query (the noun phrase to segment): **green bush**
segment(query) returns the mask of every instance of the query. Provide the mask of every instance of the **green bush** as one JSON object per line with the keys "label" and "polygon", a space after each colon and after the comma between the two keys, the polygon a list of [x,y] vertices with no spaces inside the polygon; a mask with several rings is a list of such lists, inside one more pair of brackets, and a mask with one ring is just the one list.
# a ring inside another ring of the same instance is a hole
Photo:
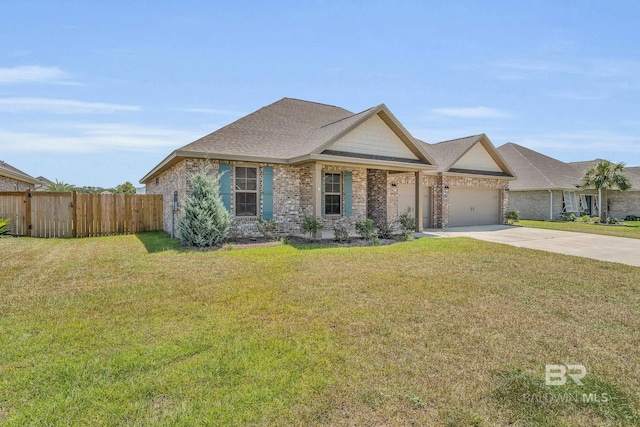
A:
{"label": "green bush", "polygon": [[626,221],[640,221],[640,216],[632,215],[628,215],[623,219]]}
{"label": "green bush", "polygon": [[377,236],[376,235],[373,220],[371,219],[367,219],[360,221],[356,221],[355,225],[356,233],[366,240],[370,240]]}
{"label": "green bush", "polygon": [[405,238],[405,239],[409,237],[411,233],[415,231],[416,227],[416,219],[411,213],[409,208],[398,217],[397,222],[402,234]]}
{"label": "green bush", "polygon": [[277,233],[277,223],[273,220],[268,220],[258,219],[256,226],[258,231],[262,236],[266,240],[274,240]]}
{"label": "green bush", "polygon": [[563,222],[564,221],[572,222],[577,220],[577,218],[575,214],[570,212],[564,212],[560,214],[560,217]]}
{"label": "green bush", "polygon": [[588,215],[584,215],[575,219],[576,222],[582,222],[587,223],[591,221],[591,217]]}
{"label": "green bush", "polygon": [[304,216],[301,226],[301,230],[303,233],[307,233],[312,237],[318,232],[324,228],[320,220],[310,216]]}
{"label": "green bush", "polygon": [[203,170],[194,174],[191,178],[192,190],[184,205],[182,218],[179,223],[181,245],[201,248],[212,247],[220,244],[226,236],[230,223],[229,214],[223,203],[219,193],[219,182],[217,176],[207,175]]}
{"label": "green bush", "polygon": [[609,224],[618,224],[620,222],[619,219],[612,217],[608,217],[606,223]]}
{"label": "green bush", "polygon": [[350,241],[349,230],[349,228],[345,225],[335,225],[334,228],[334,240],[339,243],[346,243]]}
{"label": "green bush", "polygon": [[592,216],[589,222],[596,224],[602,223],[601,222],[601,218],[598,216]]}
{"label": "green bush", "polygon": [[519,211],[517,210],[512,210],[507,213],[506,218],[509,225],[513,225],[515,223],[519,222]]}
{"label": "green bush", "polygon": [[386,222],[380,226],[377,231],[377,237],[381,239],[390,239],[392,238],[394,234],[394,230],[393,225]]}
{"label": "green bush", "polygon": [[1,218],[0,216],[0,235],[6,235],[11,233],[12,229],[9,224],[11,220],[8,218]]}

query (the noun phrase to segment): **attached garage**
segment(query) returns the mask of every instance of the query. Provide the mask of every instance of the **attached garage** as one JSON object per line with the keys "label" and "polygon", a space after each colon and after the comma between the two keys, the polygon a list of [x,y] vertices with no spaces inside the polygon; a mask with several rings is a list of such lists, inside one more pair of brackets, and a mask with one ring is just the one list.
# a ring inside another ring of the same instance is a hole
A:
{"label": "attached garage", "polygon": [[499,214],[500,206],[500,194],[499,190],[493,189],[458,187],[453,187],[449,189],[449,218],[448,227],[501,224],[502,222]]}

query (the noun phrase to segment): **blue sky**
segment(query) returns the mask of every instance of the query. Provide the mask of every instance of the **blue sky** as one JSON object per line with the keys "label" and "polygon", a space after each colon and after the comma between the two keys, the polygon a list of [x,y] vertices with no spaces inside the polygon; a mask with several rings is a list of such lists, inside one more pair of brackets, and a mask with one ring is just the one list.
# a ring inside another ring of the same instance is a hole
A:
{"label": "blue sky", "polygon": [[0,13],[0,158],[32,175],[81,185],[113,186],[126,181],[135,182],[172,151],[244,115],[286,96],[341,106],[356,112],[384,102],[413,135],[430,143],[485,132],[496,146],[512,141],[566,161],[605,158],[640,166],[640,1],[452,1],[448,2],[316,1],[283,2],[271,1],[59,1],[3,0]]}

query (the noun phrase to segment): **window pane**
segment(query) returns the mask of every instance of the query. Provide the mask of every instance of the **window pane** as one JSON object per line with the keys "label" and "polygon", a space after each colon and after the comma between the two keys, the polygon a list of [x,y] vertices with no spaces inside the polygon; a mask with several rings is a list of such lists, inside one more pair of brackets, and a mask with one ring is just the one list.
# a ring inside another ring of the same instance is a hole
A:
{"label": "window pane", "polygon": [[257,190],[257,180],[255,179],[247,178],[246,182],[245,183],[245,189],[249,191],[253,191]]}
{"label": "window pane", "polygon": [[246,177],[249,178],[256,179],[257,177],[257,172],[256,168],[245,168],[246,170]]}
{"label": "window pane", "polygon": [[235,198],[236,202],[235,208],[236,216],[257,216],[257,193],[237,193]]}
{"label": "window pane", "polygon": [[325,195],[325,215],[339,215],[341,211],[341,196],[337,195]]}
{"label": "window pane", "polygon": [[340,193],[340,174],[325,174],[325,193]]}

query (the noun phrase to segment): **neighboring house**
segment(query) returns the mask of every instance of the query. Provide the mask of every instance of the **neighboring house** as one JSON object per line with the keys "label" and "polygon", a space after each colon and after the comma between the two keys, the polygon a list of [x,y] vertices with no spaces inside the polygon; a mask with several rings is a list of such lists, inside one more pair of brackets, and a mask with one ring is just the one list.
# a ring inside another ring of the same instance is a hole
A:
{"label": "neighboring house", "polygon": [[[408,208],[415,217],[418,229],[459,225],[504,223],[509,183],[515,176],[486,136],[482,135],[436,144],[427,144],[415,139],[383,104],[356,114],[339,107],[288,98],[284,98],[173,152],[141,179],[148,194],[164,194],[164,229],[170,233],[180,218],[180,204],[188,196],[190,175],[206,164],[212,173],[220,173],[220,188],[223,201],[233,218],[232,233],[239,236],[257,236],[256,222],[260,218],[275,220],[281,234],[299,233],[303,216],[320,217],[326,230],[339,224],[353,226],[356,221],[371,218],[378,226],[390,222]],[[175,194],[179,203],[173,204]]]}
{"label": "neighboring house", "polygon": [[34,189],[36,185],[41,184],[38,180],[3,161],[0,161],[0,191],[24,191]]}
{"label": "neighboring house", "polygon": [[[518,210],[522,219],[547,220],[561,220],[561,213],[587,214],[591,216],[598,216],[598,192],[594,189],[581,189],[578,185],[586,169],[598,161],[566,163],[514,143],[506,143],[497,149],[519,178],[510,185],[509,209]],[[632,183],[632,189],[627,191],[610,190],[606,192],[608,201],[603,200],[603,211],[608,205],[608,217],[623,218],[630,214],[640,215],[640,181],[639,168],[625,168]]]}
{"label": "neighboring house", "polygon": [[42,176],[39,176],[35,179],[40,182],[36,185],[36,190],[41,191],[46,191],[49,186],[54,184],[54,182]]}

